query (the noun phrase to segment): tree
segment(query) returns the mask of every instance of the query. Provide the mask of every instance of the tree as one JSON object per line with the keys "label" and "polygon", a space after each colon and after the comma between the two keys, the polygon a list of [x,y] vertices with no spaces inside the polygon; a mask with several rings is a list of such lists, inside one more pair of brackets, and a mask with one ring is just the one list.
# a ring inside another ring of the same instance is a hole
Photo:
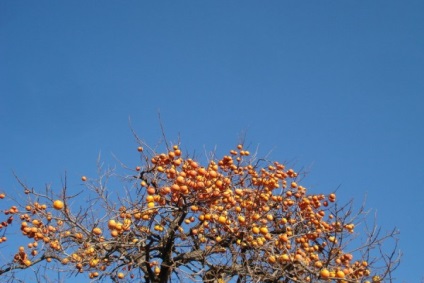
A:
{"label": "tree", "polygon": [[[87,189],[76,193],[67,187],[66,177],[59,196],[48,186],[42,194],[17,178],[27,198],[24,202],[10,199],[1,194],[0,206],[4,217],[0,230],[2,234],[0,246],[8,242],[7,235],[14,233],[22,238],[21,242],[27,244],[15,248],[12,254],[1,256],[14,259],[0,265],[0,280],[17,282],[23,269],[33,269],[38,280],[51,274],[51,270],[65,272],[70,276],[84,274],[94,281],[166,283],[171,282],[379,282],[392,281],[392,273],[399,263],[396,245],[396,229],[383,236],[375,226],[358,234],[366,239],[359,241],[355,229],[367,219],[367,213],[362,207],[355,213],[351,202],[341,206],[337,203],[335,194],[308,194],[306,188],[300,184],[300,174],[280,163],[254,157],[241,144],[220,159],[211,157],[203,165],[200,160],[183,154],[179,145],[167,146],[163,153],[158,153],[138,138],[140,163],[133,171],[124,165],[126,176],[118,176],[114,171],[99,165],[99,176],[95,178],[81,177]],[[393,240],[389,254],[382,246],[387,240]],[[111,180],[120,181],[109,187]]]}

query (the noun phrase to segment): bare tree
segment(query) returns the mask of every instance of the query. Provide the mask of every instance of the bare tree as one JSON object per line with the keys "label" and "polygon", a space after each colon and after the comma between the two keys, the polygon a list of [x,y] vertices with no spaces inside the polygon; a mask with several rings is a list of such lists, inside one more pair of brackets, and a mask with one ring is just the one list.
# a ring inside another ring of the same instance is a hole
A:
{"label": "bare tree", "polygon": [[95,178],[82,178],[87,189],[77,193],[67,187],[66,176],[60,194],[54,194],[50,186],[40,193],[17,178],[23,189],[27,199],[14,200],[14,204],[6,207],[13,200],[1,193],[1,204],[4,220],[1,224],[2,235],[0,246],[7,242],[7,235],[15,233],[27,244],[17,247],[9,255],[10,249],[0,249],[3,260],[0,269],[0,278],[4,281],[18,282],[23,269],[33,269],[35,278],[42,282],[60,282],[52,275],[58,272],[71,276],[88,276],[93,281],[164,283],[169,282],[328,282],[391,282],[399,260],[395,229],[384,235],[375,224],[367,226],[369,215],[363,208],[355,211],[351,202],[345,205],[338,205],[335,194],[308,194],[307,189],[300,184],[299,174],[279,162],[273,162],[253,156],[241,144],[220,159],[211,158],[203,165],[199,159],[183,155],[179,145],[170,146],[167,141],[164,153],[159,153],[137,138],[140,163],[134,170],[121,163],[128,173],[120,175],[98,163],[99,175]]}

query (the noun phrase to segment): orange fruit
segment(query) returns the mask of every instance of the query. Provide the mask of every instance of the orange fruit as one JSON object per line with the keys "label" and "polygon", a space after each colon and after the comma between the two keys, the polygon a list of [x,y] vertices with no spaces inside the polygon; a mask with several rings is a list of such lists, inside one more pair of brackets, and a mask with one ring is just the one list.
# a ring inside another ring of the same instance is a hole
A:
{"label": "orange fruit", "polygon": [[148,208],[154,208],[155,207],[155,203],[153,202],[148,202],[147,205]]}
{"label": "orange fruit", "polygon": [[108,221],[108,225],[109,229],[114,229],[115,228],[117,224],[115,220],[112,219]]}
{"label": "orange fruit", "polygon": [[150,187],[147,189],[147,193],[150,195],[152,195],[156,193],[156,189],[154,187]]}
{"label": "orange fruit", "polygon": [[314,267],[321,268],[323,265],[321,261],[316,261],[314,265],[316,266]]}
{"label": "orange fruit", "polygon": [[119,279],[123,279],[125,276],[125,274],[121,272],[117,274],[117,276]]}
{"label": "orange fruit", "polygon": [[345,277],[345,273],[342,271],[340,270],[336,272],[336,277],[339,278],[344,278]]}
{"label": "orange fruit", "polygon": [[225,224],[227,220],[225,216],[219,216],[218,221],[219,223],[224,224]]}
{"label": "orange fruit", "polygon": [[276,262],[276,257],[273,255],[272,255],[268,257],[268,262],[272,264]]}
{"label": "orange fruit", "polygon": [[260,231],[259,227],[256,227],[256,226],[252,228],[252,232],[256,234],[258,234]]}
{"label": "orange fruit", "polygon": [[60,210],[63,209],[64,205],[64,203],[60,200],[55,200],[53,204],[53,206],[56,210]]}
{"label": "orange fruit", "polygon": [[282,261],[289,261],[290,259],[289,255],[287,254],[282,254],[284,255],[280,255],[279,260]]}
{"label": "orange fruit", "polygon": [[265,226],[260,228],[260,233],[264,235],[268,233],[268,228]]}
{"label": "orange fruit", "polygon": [[27,259],[23,261],[24,265],[29,266],[31,265],[31,261]]}
{"label": "orange fruit", "polygon": [[93,234],[97,235],[101,235],[102,234],[102,230],[98,227],[97,227],[93,229]]}
{"label": "orange fruit", "polygon": [[326,269],[322,269],[320,272],[320,274],[321,278],[326,279],[328,279],[330,276],[330,272]]}

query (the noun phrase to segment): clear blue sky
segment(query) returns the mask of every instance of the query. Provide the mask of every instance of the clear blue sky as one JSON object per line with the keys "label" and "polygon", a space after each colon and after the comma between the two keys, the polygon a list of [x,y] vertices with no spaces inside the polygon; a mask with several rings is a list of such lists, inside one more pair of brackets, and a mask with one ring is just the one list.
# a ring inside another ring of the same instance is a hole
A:
{"label": "clear blue sky", "polygon": [[101,151],[105,161],[113,165],[112,153],[130,165],[136,164],[138,156],[128,123],[129,116],[138,135],[153,144],[160,139],[159,111],[169,140],[176,140],[179,133],[186,148],[198,152],[216,147],[223,153],[235,146],[241,133],[246,132],[247,142],[264,154],[270,152],[273,159],[287,161],[297,169],[304,167],[310,172],[305,182],[313,192],[330,192],[339,187],[339,200],[355,199],[358,207],[367,195],[367,207],[377,210],[377,220],[385,232],[396,226],[401,230],[400,247],[404,254],[402,263],[396,274],[397,282],[417,283],[423,278],[424,156],[424,0],[398,1],[146,1],[41,1],[0,1],[0,189],[10,194],[20,189],[13,177],[12,170],[34,187],[41,188],[48,182],[60,188],[60,179],[67,170],[70,186],[80,187],[80,175],[95,175],[97,154]]}

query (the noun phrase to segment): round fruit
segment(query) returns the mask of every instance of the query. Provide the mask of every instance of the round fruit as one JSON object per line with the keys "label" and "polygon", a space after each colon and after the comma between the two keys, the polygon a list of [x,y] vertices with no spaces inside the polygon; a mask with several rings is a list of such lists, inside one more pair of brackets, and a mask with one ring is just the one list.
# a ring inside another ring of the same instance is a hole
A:
{"label": "round fruit", "polygon": [[87,177],[86,176],[82,176],[81,179],[83,182],[87,181]]}
{"label": "round fruit", "polygon": [[336,277],[339,278],[344,278],[345,277],[345,273],[342,271],[340,270],[336,272]]}
{"label": "round fruit", "polygon": [[93,234],[97,235],[101,235],[102,234],[102,230],[98,227],[97,227],[93,229]]}
{"label": "round fruit", "polygon": [[252,228],[252,232],[256,234],[258,234],[260,231],[259,227],[256,227],[256,226]]}
{"label": "round fruit", "polygon": [[261,227],[260,229],[260,233],[264,235],[268,233],[268,228],[266,227]]}
{"label": "round fruit", "polygon": [[53,206],[56,210],[60,210],[63,209],[64,205],[64,203],[60,200],[55,200],[53,204]]}
{"label": "round fruit", "polygon": [[323,265],[321,261],[316,261],[314,265],[316,266],[314,267],[321,268]]}
{"label": "round fruit", "polygon": [[224,224],[225,224],[227,220],[225,216],[219,216],[218,221],[219,223]]}
{"label": "round fruit", "polygon": [[328,279],[330,276],[330,272],[326,269],[322,269],[320,272],[320,276],[324,279]]}
{"label": "round fruit", "polygon": [[31,261],[27,259],[23,261],[24,265],[29,266],[31,265]]}
{"label": "round fruit", "polygon": [[108,221],[108,225],[109,229],[114,229],[115,228],[117,223],[116,222],[116,221],[112,219]]}
{"label": "round fruit", "polygon": [[276,262],[276,257],[272,255],[268,257],[268,262],[272,264]]}

